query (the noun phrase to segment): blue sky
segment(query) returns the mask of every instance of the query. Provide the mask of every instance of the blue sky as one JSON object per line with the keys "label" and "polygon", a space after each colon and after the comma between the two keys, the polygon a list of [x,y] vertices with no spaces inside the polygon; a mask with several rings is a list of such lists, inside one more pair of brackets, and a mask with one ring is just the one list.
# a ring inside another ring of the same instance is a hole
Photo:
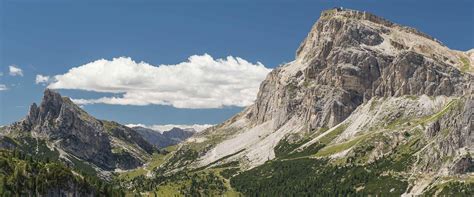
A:
{"label": "blue sky", "polygon": [[[208,54],[214,58],[239,57],[254,65],[260,62],[268,68],[273,68],[284,62],[290,62],[294,57],[295,51],[323,10],[341,6],[349,8],[368,11],[400,24],[414,27],[440,40],[451,49],[466,50],[474,48],[474,2],[469,0],[451,1],[357,1],[299,1],[295,3],[288,1],[163,1],[159,2],[139,1],[83,1],[79,2],[65,1],[13,1],[1,0],[0,7],[0,84],[4,84],[8,90],[0,91],[0,125],[9,124],[25,116],[31,103],[40,101],[45,85],[35,84],[35,78],[38,74],[52,76],[67,73],[69,69],[101,59],[111,60],[118,57],[129,57],[137,62],[142,61],[152,65],[173,65],[188,61],[189,56]],[[203,108],[199,109],[177,108],[172,105],[147,104],[139,106],[131,105],[91,104],[83,106],[85,110],[98,118],[118,121],[122,123],[163,124],[215,124],[223,121],[241,110],[241,106],[226,106],[219,108]],[[65,96],[76,98],[97,98],[117,94],[78,90],[58,90]],[[23,75],[11,76],[8,69],[12,64],[21,69]]]}

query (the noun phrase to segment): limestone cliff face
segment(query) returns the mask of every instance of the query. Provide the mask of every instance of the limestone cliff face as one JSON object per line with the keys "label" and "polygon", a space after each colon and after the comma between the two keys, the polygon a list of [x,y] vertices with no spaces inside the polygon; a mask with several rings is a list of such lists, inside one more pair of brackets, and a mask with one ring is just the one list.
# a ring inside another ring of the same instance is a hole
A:
{"label": "limestone cliff face", "polygon": [[57,141],[58,144],[64,151],[69,152],[80,158],[95,164],[104,169],[110,169],[114,168],[114,162],[109,139],[108,134],[103,131],[101,122],[89,116],[82,110],[75,105],[67,98],[63,98],[57,93],[47,89],[44,93],[43,100],[38,108],[35,103],[31,105],[29,113],[22,123],[25,131],[30,131],[39,137],[49,139],[53,141]]}
{"label": "limestone cliff face", "polygon": [[[334,9],[323,12],[297,51],[295,60],[273,70],[261,84],[255,103],[224,123],[199,133],[182,146],[181,150],[196,149],[200,151],[194,164],[196,167],[212,164],[216,162],[241,161],[243,168],[251,168],[262,164],[266,161],[275,158],[274,148],[283,140],[291,142],[300,140],[306,136],[313,136],[310,144],[318,141],[319,131],[328,129],[332,131],[339,125],[344,124],[347,128],[333,143],[342,142],[370,130],[384,130],[397,119],[416,119],[436,113],[453,98],[457,98],[468,106],[472,103],[473,85],[473,68],[470,52],[462,52],[449,49],[439,41],[412,28],[401,26],[369,13],[359,11],[342,9]],[[430,132],[449,127],[451,139],[440,139],[437,146],[448,151],[458,151],[460,147],[472,147],[472,127],[466,128],[460,125],[472,124],[471,118],[462,123],[453,116],[433,128]],[[368,112],[372,102],[385,103],[383,107],[390,107],[391,111]],[[472,113],[468,107],[459,112],[458,116],[464,119],[472,115],[459,115]],[[383,155],[383,151],[379,154],[374,152],[374,157]],[[394,148],[399,140],[392,140]],[[380,98],[390,98],[390,102]],[[426,141],[434,139],[427,137]],[[397,138],[401,135],[392,135]]]}
{"label": "limestone cliff face", "polygon": [[[116,168],[129,169],[138,167],[145,161],[145,157],[153,152],[154,148],[137,133],[130,128],[111,122],[98,120],[88,114],[76,105],[67,97],[61,97],[61,95],[51,90],[46,89],[41,103],[38,107],[34,102],[31,106],[28,114],[25,119],[13,125],[10,130],[19,130],[22,132],[30,132],[32,137],[46,140],[54,147],[60,149],[66,153],[85,161],[91,163],[104,170],[112,170]],[[124,149],[129,151],[117,153],[113,152],[112,149]]]}
{"label": "limestone cliff face", "polygon": [[310,123],[308,129],[314,129],[320,127],[331,127],[343,121],[357,106],[375,96],[384,97],[408,95],[424,95],[432,96],[443,95],[447,96],[468,94],[470,82],[473,80],[472,75],[464,73],[453,65],[459,63],[464,54],[450,50],[432,38],[411,28],[400,26],[368,13],[351,10],[334,9],[322,13],[321,17],[312,29],[297,51],[297,55],[295,60],[272,71],[267,78],[261,85],[258,97],[253,108],[253,120],[259,123],[276,118],[275,128],[279,128],[293,115],[303,116],[304,120]]}
{"label": "limestone cliff face", "polygon": [[[469,172],[474,172],[474,163],[470,155],[474,152],[474,101],[473,97],[467,97],[460,100],[460,103],[439,119],[428,125],[426,131],[426,138],[433,143],[420,153],[420,163],[414,171],[422,171],[437,172],[444,169],[445,170],[440,172],[444,175],[461,174],[465,174]],[[448,162],[445,160],[451,160]]]}

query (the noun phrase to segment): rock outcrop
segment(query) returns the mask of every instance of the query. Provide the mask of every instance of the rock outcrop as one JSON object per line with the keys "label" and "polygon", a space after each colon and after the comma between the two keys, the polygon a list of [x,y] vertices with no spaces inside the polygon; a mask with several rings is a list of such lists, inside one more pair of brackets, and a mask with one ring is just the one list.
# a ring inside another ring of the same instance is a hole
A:
{"label": "rock outcrop", "polygon": [[296,60],[273,70],[262,84],[257,99],[253,108],[253,120],[257,123],[262,123],[271,119],[276,119],[275,128],[279,128],[293,115],[304,116],[304,120],[310,123],[309,129],[334,126],[348,117],[357,106],[375,96],[384,97],[410,95],[446,96],[467,94],[471,91],[469,82],[473,80],[471,75],[465,74],[452,65],[451,61],[460,62],[458,56],[465,55],[450,50],[432,38],[411,28],[407,28],[394,24],[372,14],[351,10],[335,9],[323,12],[321,16],[297,51]]}
{"label": "rock outcrop", "polygon": [[[28,114],[22,121],[15,123],[7,130],[13,131],[30,132],[32,137],[45,140],[58,149],[79,159],[92,164],[103,170],[113,170],[116,168],[131,169],[140,166],[155,149],[137,133],[128,127],[112,122],[98,120],[88,114],[66,97],[62,97],[56,92],[46,89],[41,103],[38,107],[34,102],[31,106]],[[113,149],[125,150],[118,153],[113,151]]]}
{"label": "rock outcrop", "polygon": [[[436,139],[438,145],[430,144],[435,150],[447,153],[432,160],[448,156],[456,156],[459,149],[468,147],[468,152],[472,152],[472,114],[472,108],[464,108],[450,117],[438,111],[455,97],[467,106],[471,106],[473,91],[474,71],[469,52],[451,50],[435,39],[417,30],[396,24],[369,13],[338,8],[323,12],[297,51],[295,60],[274,69],[261,84],[255,103],[224,123],[206,130],[194,136],[179,150],[198,150],[198,157],[191,166],[200,167],[212,164],[239,161],[244,169],[253,168],[275,157],[275,147],[283,141],[296,142],[301,140],[310,141],[297,150],[305,149],[333,130],[342,130],[340,135],[328,143],[341,143],[369,131],[379,130],[377,133],[403,123],[399,128],[413,129],[413,123],[426,130],[426,141],[449,129],[449,139]],[[388,147],[381,144],[379,152],[373,152],[372,160],[403,143],[403,132],[390,134],[394,138]],[[376,110],[370,109],[379,106],[389,107],[391,111]],[[432,116],[438,112],[442,114],[426,120],[426,116]],[[421,163],[430,161],[420,157]],[[418,122],[409,122],[409,118]],[[426,129],[424,123],[430,123]],[[467,128],[460,125],[471,125]],[[467,120],[460,121],[456,117]],[[318,137],[323,131],[327,131]]]}

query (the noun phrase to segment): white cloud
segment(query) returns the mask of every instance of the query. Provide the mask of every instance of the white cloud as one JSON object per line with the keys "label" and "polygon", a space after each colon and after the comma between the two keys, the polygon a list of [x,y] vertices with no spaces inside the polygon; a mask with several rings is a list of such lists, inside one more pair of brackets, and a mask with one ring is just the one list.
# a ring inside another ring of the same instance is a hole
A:
{"label": "white cloud", "polygon": [[271,70],[260,63],[253,64],[243,59],[230,56],[224,59],[215,59],[209,55],[196,55],[189,57],[188,61],[173,65],[164,65],[154,66],[144,62],[137,63],[130,58],[122,57],[111,60],[99,60],[71,69],[65,74],[55,76],[52,83],[48,87],[54,89],[76,89],[107,93],[124,93],[119,97],[104,97],[96,99],[72,99],[75,103],[84,105],[98,103],[122,105],[147,105],[151,104],[170,105],[179,108],[217,108],[225,106],[247,106],[253,103],[259,88],[259,84]]}
{"label": "white cloud", "polygon": [[40,75],[36,75],[35,83],[38,84],[46,84],[50,81],[50,77],[48,76]]}
{"label": "white cloud", "polygon": [[0,84],[0,91],[3,91],[8,90],[7,86],[4,84]]}
{"label": "white cloud", "polygon": [[22,69],[21,69],[15,65],[10,65],[9,68],[9,75],[14,76],[23,76],[23,72]]}
{"label": "white cloud", "polygon": [[175,124],[157,125],[153,125],[135,124],[127,124],[126,126],[131,128],[139,126],[140,127],[148,128],[159,132],[162,132],[170,130],[173,128],[189,129],[191,128],[195,130],[196,132],[200,132],[210,127],[215,126],[211,124],[199,124],[185,125]]}
{"label": "white cloud", "polygon": [[143,127],[148,128],[146,125],[142,124],[128,124],[124,125],[130,128],[137,127]]}

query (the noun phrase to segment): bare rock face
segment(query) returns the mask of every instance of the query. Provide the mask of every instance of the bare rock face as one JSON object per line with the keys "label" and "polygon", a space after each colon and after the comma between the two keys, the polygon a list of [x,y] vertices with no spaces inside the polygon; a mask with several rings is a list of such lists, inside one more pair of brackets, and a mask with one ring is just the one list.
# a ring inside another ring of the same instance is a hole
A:
{"label": "bare rock face", "polygon": [[469,172],[474,172],[474,162],[471,157],[465,157],[467,158],[462,158],[456,162],[454,166],[453,166],[451,170],[455,173],[458,174],[463,174]]}
{"label": "bare rock face", "polygon": [[[43,139],[45,139],[64,151],[80,159],[91,163],[104,170],[112,170],[116,168],[132,169],[140,166],[143,162],[143,158],[138,152],[145,154],[151,154],[155,149],[137,133],[130,128],[117,124],[106,124],[110,127],[105,127],[106,122],[98,120],[88,114],[76,105],[67,97],[61,97],[61,95],[47,88],[44,93],[43,99],[39,107],[34,102],[31,106],[28,114],[22,122],[15,124],[23,131],[31,132],[33,136]],[[125,141],[129,143],[136,144],[140,151],[135,151],[135,154],[112,153],[112,149],[116,146],[115,141]]]}
{"label": "bare rock face", "polygon": [[430,137],[434,137],[439,133],[441,129],[440,126],[439,121],[435,121],[434,123],[430,124],[430,125],[427,129],[427,135]]}
{"label": "bare rock face", "polygon": [[[195,165],[204,166],[225,157],[228,161],[237,160],[242,161],[246,167],[255,167],[275,157],[274,148],[283,139],[299,139],[294,136],[306,136],[314,134],[318,131],[333,128],[344,121],[359,108],[375,98],[398,98],[409,99],[406,97],[441,98],[458,98],[473,94],[473,70],[468,53],[451,50],[435,39],[417,30],[396,24],[369,13],[344,9],[334,9],[324,11],[296,52],[295,60],[275,68],[261,84],[255,103],[237,115],[222,124],[204,131],[189,141],[194,142],[206,143],[205,139],[220,139],[217,143],[213,141],[201,151]],[[437,136],[447,128],[456,128],[451,140],[441,140],[439,147],[451,152],[465,146],[472,147],[472,135],[459,125],[473,124],[471,120],[463,122],[450,119],[432,123],[428,132],[429,138]],[[439,105],[432,100],[414,107],[425,109],[424,105]],[[380,120],[382,125],[388,125],[391,120]],[[347,125],[355,132],[359,126]],[[429,112],[424,111],[416,114],[427,116]],[[399,113],[403,114],[404,106],[400,106]],[[467,100],[466,106],[473,99],[469,96]]]}
{"label": "bare rock face", "polygon": [[[296,60],[273,70],[261,85],[259,94],[253,109],[253,120],[257,123],[262,123],[270,119],[276,118],[275,128],[279,128],[291,117],[295,115],[302,116],[305,121],[310,123],[309,130],[321,127],[332,127],[347,118],[362,102],[367,101],[374,96],[384,97],[410,95],[424,95],[432,96],[443,95],[448,96],[465,94],[470,81],[474,80],[471,75],[465,74],[447,62],[448,57],[438,58],[444,54],[436,50],[444,49],[448,54],[454,53],[432,38],[413,29],[400,26],[368,13],[350,10],[335,9],[324,12],[298,50]],[[415,39],[421,40],[416,43]]]}
{"label": "bare rock face", "polygon": [[114,169],[114,158],[111,151],[110,141],[108,135],[104,132],[100,122],[89,115],[71,102],[68,98],[64,98],[56,92],[46,89],[44,95],[42,102],[38,108],[35,103],[31,105],[29,113],[23,122],[24,130],[33,132],[39,136],[53,141],[57,141],[58,145],[67,152],[74,153],[74,155],[89,162],[93,163],[102,168],[107,169]]}
{"label": "bare rock face", "polygon": [[424,171],[428,170],[433,171],[439,170],[444,163],[443,158],[455,158],[460,157],[459,160],[454,162],[453,166],[449,168],[449,173],[458,174],[463,174],[474,168],[474,164],[469,154],[471,154],[474,146],[474,123],[473,119],[474,109],[474,99],[467,97],[459,100],[449,112],[438,120],[431,124],[427,129],[427,138],[432,141],[432,145],[425,149],[421,157],[422,163],[420,170]]}

